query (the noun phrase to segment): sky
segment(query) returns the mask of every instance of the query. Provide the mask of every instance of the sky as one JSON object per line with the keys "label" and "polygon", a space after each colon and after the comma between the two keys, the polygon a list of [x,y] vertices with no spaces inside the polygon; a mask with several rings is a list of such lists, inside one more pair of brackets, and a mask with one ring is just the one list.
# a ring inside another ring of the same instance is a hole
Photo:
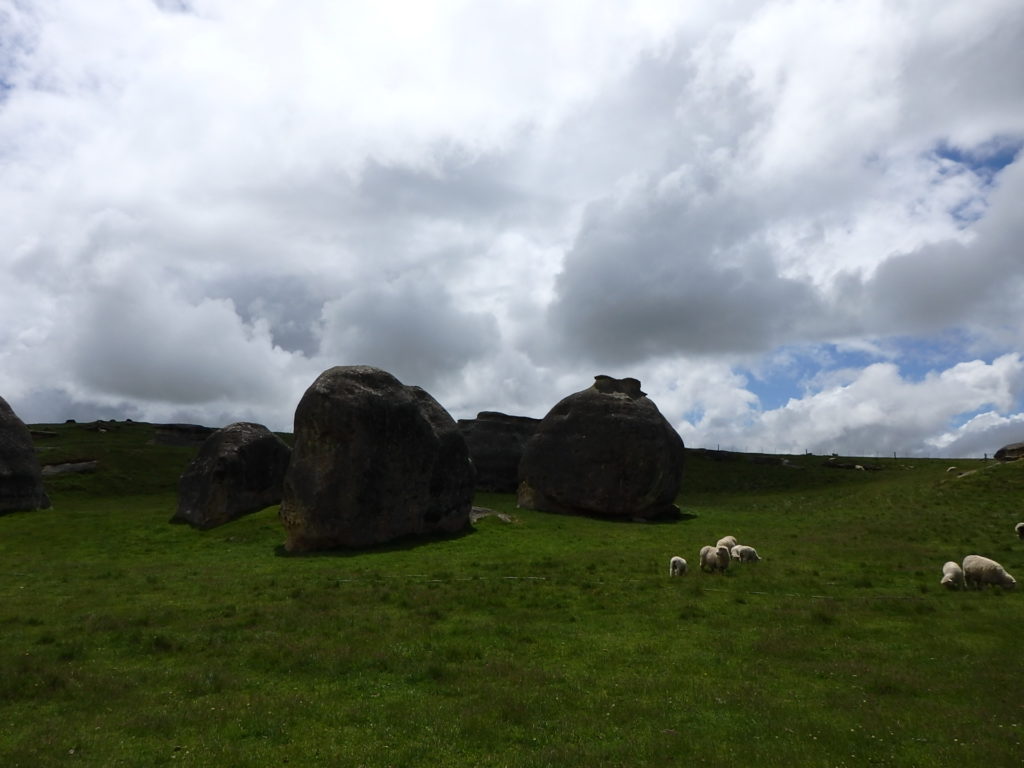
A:
{"label": "sky", "polygon": [[538,417],[599,374],[635,377],[690,448],[864,456],[980,457],[1024,436],[1024,4],[1017,0],[635,0],[376,0],[0,0],[0,393],[28,424],[107,418],[220,425],[246,420],[289,432],[298,399],[321,372],[335,365],[374,365],[428,391],[457,419],[488,410]]}

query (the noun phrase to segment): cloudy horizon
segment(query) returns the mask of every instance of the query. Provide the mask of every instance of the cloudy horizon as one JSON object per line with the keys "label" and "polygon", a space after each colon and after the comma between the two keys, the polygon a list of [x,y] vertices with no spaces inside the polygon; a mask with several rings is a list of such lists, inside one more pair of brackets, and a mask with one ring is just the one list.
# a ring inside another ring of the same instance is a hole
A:
{"label": "cloudy horizon", "polygon": [[783,453],[979,457],[1024,437],[1024,77],[1024,6],[1015,0],[928,2],[753,0],[717,3],[504,0],[354,3],[303,0],[238,4],[222,0],[0,0],[0,314],[0,393],[28,423],[109,418],[222,425],[245,419],[290,432],[296,402],[320,372],[335,365],[374,364],[428,391],[457,419],[488,410],[538,417],[599,374],[636,377],[688,446]]}

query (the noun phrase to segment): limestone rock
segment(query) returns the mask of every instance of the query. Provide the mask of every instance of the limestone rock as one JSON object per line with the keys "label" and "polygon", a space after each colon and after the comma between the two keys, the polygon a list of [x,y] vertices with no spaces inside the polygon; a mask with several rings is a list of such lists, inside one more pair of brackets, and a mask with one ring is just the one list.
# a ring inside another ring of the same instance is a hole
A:
{"label": "limestone rock", "polygon": [[196,457],[188,466],[179,481],[178,508],[170,522],[185,522],[203,531],[223,524],[281,502],[283,482],[291,451],[287,444],[263,425],[241,421],[213,431],[202,444]]}
{"label": "limestone rock", "polygon": [[1000,461],[1012,461],[1024,457],[1024,442],[1020,442],[1007,445],[996,451],[994,458]]}
{"label": "limestone rock", "polygon": [[526,444],[540,423],[540,419],[508,415],[497,412],[486,411],[478,413],[476,419],[459,419],[458,426],[466,441],[470,455],[477,473],[476,486],[477,490],[502,493],[514,493],[518,485],[518,469]]}
{"label": "limestone rock", "polygon": [[468,528],[473,493],[474,471],[465,441],[452,417],[424,389],[404,385],[388,372],[368,366],[334,367],[322,373],[301,398],[295,413],[295,445],[285,481],[280,517],[287,534],[285,550],[297,552],[341,547],[362,548],[410,536],[454,533]]}
{"label": "limestone rock", "polygon": [[43,487],[40,467],[30,432],[6,401],[0,396],[0,513],[9,511],[42,509],[50,507],[50,501]]}
{"label": "limestone rock", "polygon": [[639,380],[597,376],[592,387],[564,398],[545,417],[528,443],[520,467],[519,506],[540,510],[611,518],[647,520],[679,516],[679,510],[674,503],[683,477],[684,442],[641,389]]}

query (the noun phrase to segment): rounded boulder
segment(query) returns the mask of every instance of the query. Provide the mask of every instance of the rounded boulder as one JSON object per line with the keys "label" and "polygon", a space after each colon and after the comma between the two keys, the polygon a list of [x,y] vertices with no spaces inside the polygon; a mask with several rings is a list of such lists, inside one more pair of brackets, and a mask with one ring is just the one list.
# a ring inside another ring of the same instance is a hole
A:
{"label": "rounded boulder", "polygon": [[265,426],[247,422],[238,422],[214,431],[203,442],[196,456],[179,479],[178,509],[170,522],[183,522],[203,530],[219,526],[243,516],[281,502],[284,478],[291,452],[287,444]]}
{"label": "rounded boulder", "polygon": [[30,431],[4,399],[0,396],[0,512],[42,509],[50,507],[50,501],[43,487],[41,470]]}
{"label": "rounded boulder", "polygon": [[456,533],[469,527],[475,474],[465,441],[454,420],[435,399],[419,387],[404,385],[387,371],[367,366],[339,366],[323,372],[304,394],[296,408],[292,459],[285,479],[280,518],[287,535],[285,550],[297,552],[336,548],[363,548],[407,537]]}
{"label": "rounded boulder", "polygon": [[641,389],[639,380],[631,378],[619,379],[598,375],[592,387],[564,398],[544,417],[526,446],[520,466],[518,496],[519,506],[538,510],[619,519],[653,520],[679,516],[679,510],[674,503],[682,481],[684,450],[683,440]]}

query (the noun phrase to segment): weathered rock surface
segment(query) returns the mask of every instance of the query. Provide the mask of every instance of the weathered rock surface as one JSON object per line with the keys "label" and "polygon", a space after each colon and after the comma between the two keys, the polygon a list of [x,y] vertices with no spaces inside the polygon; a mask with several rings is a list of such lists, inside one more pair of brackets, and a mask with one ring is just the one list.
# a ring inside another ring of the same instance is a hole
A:
{"label": "weathered rock surface", "polygon": [[320,375],[303,396],[296,409],[292,460],[286,475],[280,517],[287,534],[285,549],[295,552],[343,547],[362,548],[411,536],[455,533],[468,528],[475,474],[464,438],[450,415],[428,393],[416,386],[406,386],[388,372],[368,366],[333,367]]}
{"label": "weathered rock surface", "polygon": [[40,467],[29,429],[18,417],[8,403],[0,396],[0,513],[9,511],[42,509],[50,507],[50,501],[43,487]]}
{"label": "weathered rock surface", "polygon": [[241,421],[216,430],[203,442],[196,457],[188,466],[179,481],[178,508],[171,521],[187,523],[199,529],[209,529],[281,502],[283,482],[291,451],[287,444],[263,425]]}
{"label": "weathered rock surface", "polygon": [[994,458],[1000,461],[1012,461],[1024,457],[1024,442],[1020,442],[1007,445],[996,451]]}
{"label": "weathered rock surface", "polygon": [[518,474],[519,466],[526,444],[540,423],[540,419],[508,415],[497,412],[484,411],[479,413],[476,418],[459,420],[458,426],[465,439],[477,473],[476,488],[481,491],[505,493],[514,493],[518,486]]}
{"label": "weathered rock surface", "polygon": [[684,442],[641,389],[639,380],[597,376],[592,387],[564,398],[545,417],[527,444],[520,467],[519,506],[538,510],[603,517],[647,520],[679,516],[679,509],[673,504],[683,478]]}

